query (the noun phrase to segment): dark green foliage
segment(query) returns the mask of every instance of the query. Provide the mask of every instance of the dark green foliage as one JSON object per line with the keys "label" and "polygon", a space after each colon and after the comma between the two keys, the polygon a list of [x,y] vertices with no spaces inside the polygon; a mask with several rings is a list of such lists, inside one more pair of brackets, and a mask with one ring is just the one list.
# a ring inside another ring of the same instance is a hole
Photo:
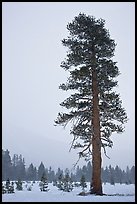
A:
{"label": "dark green foliage", "polygon": [[8,178],[4,187],[4,184],[2,184],[2,193],[14,193],[14,182],[10,182],[10,181]]}
{"label": "dark green foliage", "polygon": [[67,56],[65,60],[61,63],[61,67],[69,72],[70,76],[68,78],[67,82],[60,85],[59,88],[65,91],[72,90],[74,94],[72,94],[59,105],[66,108],[69,111],[65,113],[58,113],[57,119],[55,121],[55,125],[62,125],[65,127],[69,122],[73,123],[70,132],[74,137],[72,143],[71,148],[77,148],[81,149],[79,152],[79,157],[85,157],[86,160],[89,159],[92,154],[91,149],[91,142],[93,135],[93,129],[92,125],[93,111],[93,70],[96,72],[97,78],[98,100],[99,99],[98,105],[99,113],[101,140],[101,145],[104,150],[105,155],[106,153],[106,147],[112,147],[113,143],[110,137],[114,132],[121,133],[124,131],[123,125],[127,120],[127,116],[124,108],[122,108],[122,100],[120,100],[120,95],[116,93],[113,89],[117,86],[117,81],[115,78],[120,74],[117,65],[117,63],[112,60],[114,53],[116,44],[110,37],[109,31],[105,27],[105,21],[102,19],[96,19],[92,16],[87,16],[82,13],[75,17],[73,21],[66,26],[69,32],[68,38],[62,40],[62,45],[68,48]]}
{"label": "dark green foliage", "polygon": [[11,182],[9,190],[10,193],[15,193],[14,188],[14,182]]}
{"label": "dark green foliage", "polygon": [[27,180],[31,181],[35,181],[37,176],[36,173],[37,175],[37,170],[36,169],[33,165],[32,163],[31,163],[28,168],[26,174],[26,176]]}
{"label": "dark green foliage", "polygon": [[131,166],[133,167],[130,169],[130,177],[131,183],[134,183],[135,185],[135,166]]}
{"label": "dark green foliage", "polygon": [[23,185],[22,187],[23,181],[22,183],[21,179],[17,179],[19,180],[16,182],[16,188],[18,191],[22,191],[23,189]]}
{"label": "dark green foliage", "polygon": [[66,173],[65,176],[61,173],[58,178],[57,185],[58,189],[61,190],[66,191],[64,192],[69,192],[73,190],[73,180],[72,182],[70,175],[69,177],[69,173]]}
{"label": "dark green foliage", "polygon": [[32,189],[32,185],[28,185],[27,188],[28,191],[31,191]]}
{"label": "dark green foliage", "polygon": [[12,160],[12,178],[13,180],[17,180],[19,177],[21,180],[25,180],[26,175],[25,168],[25,162],[24,157],[23,159],[21,153],[20,155],[14,154]]}
{"label": "dark green foliage", "polygon": [[6,189],[4,183],[2,181],[2,194],[5,194],[6,193]]}
{"label": "dark green foliage", "polygon": [[72,191],[73,189],[73,183],[68,173],[66,173],[66,174],[63,181],[64,185],[64,187],[63,191],[68,192]]}
{"label": "dark green foliage", "polygon": [[50,183],[54,180],[55,176],[55,174],[54,169],[53,171],[50,165],[48,172],[48,182],[50,182]]}
{"label": "dark green foliage", "polygon": [[58,178],[57,185],[57,186],[59,190],[63,190],[64,189],[63,185],[64,187],[63,179],[64,181],[64,177],[63,173],[61,173]]}
{"label": "dark green foliage", "polygon": [[18,178],[22,178],[20,179],[25,180],[26,178],[26,174],[25,163],[24,159],[20,153],[20,155],[14,154],[13,158],[11,159],[10,153],[7,149],[6,151],[2,150],[2,180],[5,181],[9,178],[11,180],[17,180]]}
{"label": "dark green foliage", "polygon": [[10,186],[10,182],[9,177],[6,181],[6,191],[8,191]]}
{"label": "dark green foliage", "polygon": [[80,186],[79,182],[74,182],[73,186],[74,184],[74,187],[79,187]]}
{"label": "dark green foliage", "polygon": [[48,181],[46,173],[42,173],[44,174],[42,175],[41,180],[39,186],[40,184],[40,190],[46,192],[49,190],[48,187]]}
{"label": "dark green foliage", "polygon": [[81,186],[83,191],[85,191],[85,189],[87,186],[86,179],[85,181],[85,177],[86,176],[82,175],[80,181],[80,186]]}
{"label": "dark green foliage", "polygon": [[43,163],[44,162],[41,162],[38,168],[38,180],[41,180],[42,177],[45,172],[45,167]]}
{"label": "dark green foliage", "polygon": [[110,183],[111,185],[115,185],[115,172],[113,166],[112,168],[110,164],[109,166],[109,171],[110,179]]}
{"label": "dark green foliage", "polygon": [[7,181],[5,180],[10,179],[12,178],[12,164],[11,160],[10,153],[8,150],[7,148],[7,150],[3,151],[5,150],[2,150],[2,180],[3,180]]}

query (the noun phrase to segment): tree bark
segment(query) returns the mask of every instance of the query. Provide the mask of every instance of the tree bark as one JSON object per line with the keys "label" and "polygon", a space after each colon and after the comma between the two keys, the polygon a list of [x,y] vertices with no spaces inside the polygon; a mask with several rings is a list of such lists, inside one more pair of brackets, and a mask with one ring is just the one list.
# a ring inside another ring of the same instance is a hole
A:
{"label": "tree bark", "polygon": [[[93,108],[92,125],[93,129],[92,142],[92,176],[91,187],[91,191],[90,189],[91,194],[101,195],[103,194],[102,189],[101,172],[101,165],[102,161],[101,156],[101,149],[100,124],[99,106],[98,90],[97,79],[97,75],[96,70],[93,66],[92,73],[92,85],[93,103]],[[95,61],[95,53],[93,57],[94,63]]]}

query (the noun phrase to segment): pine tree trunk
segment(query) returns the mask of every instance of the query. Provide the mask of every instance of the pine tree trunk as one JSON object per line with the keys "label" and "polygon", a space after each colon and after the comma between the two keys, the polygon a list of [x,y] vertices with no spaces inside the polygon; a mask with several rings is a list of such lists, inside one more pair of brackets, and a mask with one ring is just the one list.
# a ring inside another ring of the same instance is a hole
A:
{"label": "pine tree trunk", "polygon": [[92,145],[92,173],[91,190],[91,194],[103,195],[102,189],[101,172],[101,161],[102,163],[101,156],[101,146],[100,129],[100,124],[99,107],[98,89],[97,82],[97,76],[96,71],[97,70],[93,69],[92,74],[92,85],[93,103],[93,111],[92,124],[93,128]]}

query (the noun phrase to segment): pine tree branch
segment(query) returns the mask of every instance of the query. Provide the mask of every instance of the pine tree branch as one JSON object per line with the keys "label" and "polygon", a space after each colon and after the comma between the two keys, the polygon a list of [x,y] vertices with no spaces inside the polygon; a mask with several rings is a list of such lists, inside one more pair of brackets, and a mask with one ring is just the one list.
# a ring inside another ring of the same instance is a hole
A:
{"label": "pine tree branch", "polygon": [[104,145],[105,144],[101,143],[104,151],[105,156],[109,159],[111,158],[106,154],[106,150]]}

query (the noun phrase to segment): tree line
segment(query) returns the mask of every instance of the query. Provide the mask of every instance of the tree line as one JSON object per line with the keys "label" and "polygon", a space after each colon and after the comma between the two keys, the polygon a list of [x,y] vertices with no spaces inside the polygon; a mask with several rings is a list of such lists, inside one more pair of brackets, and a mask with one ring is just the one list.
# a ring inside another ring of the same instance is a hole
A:
{"label": "tree line", "polygon": [[[82,188],[82,192],[79,193],[79,195],[85,195],[85,188],[87,188],[87,184],[84,175],[82,175],[79,183],[77,182],[72,181],[72,179],[69,174],[69,172],[65,172],[67,173],[64,175],[61,173],[58,177],[53,183],[52,181],[52,185],[57,187],[58,189],[59,190],[67,192],[73,191],[74,187],[80,187]],[[15,193],[15,191],[23,191],[25,187],[27,189],[25,190],[31,191],[33,186],[33,185],[36,181],[21,181],[19,178],[18,181],[10,181],[10,179],[5,180],[7,181],[2,181],[2,194],[9,193],[7,194]],[[48,186],[48,179],[46,173],[44,172],[42,176],[40,181],[37,181],[38,184],[40,189],[40,191],[48,192],[50,190]]]}
{"label": "tree line", "polygon": [[[38,167],[35,167],[32,162],[27,168],[25,164],[25,159],[21,156],[23,155],[14,154],[12,158],[8,149],[6,150],[2,150],[2,181],[6,181],[8,179],[15,181],[20,180],[18,179],[25,181],[40,181],[44,172],[47,176],[48,183],[49,182],[56,182],[60,176],[65,176],[66,174],[70,176],[71,180],[74,182],[80,182],[82,176],[86,177],[85,178],[85,181],[90,182],[92,178],[91,179],[92,166],[90,161],[85,165],[81,168],[78,164],[74,172],[71,171],[67,168],[64,170],[58,167],[56,171],[51,168],[53,167],[45,167],[44,163],[42,161]],[[122,170],[117,164],[114,168],[110,165],[103,168],[102,166],[101,170],[101,174],[102,182],[104,183],[108,183],[106,182],[113,184],[118,183],[123,184],[121,183],[130,184],[134,184],[135,182],[135,165],[130,168],[127,166],[126,170]]]}

